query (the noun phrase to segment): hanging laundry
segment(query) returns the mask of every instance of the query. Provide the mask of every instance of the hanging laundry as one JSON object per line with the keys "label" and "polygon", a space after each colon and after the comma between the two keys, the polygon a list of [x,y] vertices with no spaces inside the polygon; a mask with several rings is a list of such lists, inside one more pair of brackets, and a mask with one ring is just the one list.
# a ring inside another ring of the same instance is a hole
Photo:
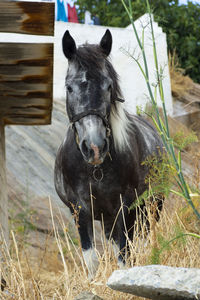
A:
{"label": "hanging laundry", "polygon": [[89,25],[93,25],[94,23],[91,17],[91,13],[90,12],[86,10],[85,13],[85,18],[84,23]]}
{"label": "hanging laundry", "polygon": [[66,0],[57,0],[57,21],[62,21],[67,22],[68,20],[68,9]]}
{"label": "hanging laundry", "polygon": [[100,22],[100,21],[99,17],[95,14],[94,13],[93,18],[94,25],[101,25]]}
{"label": "hanging laundry", "polygon": [[76,9],[75,4],[74,6],[74,2],[75,2],[77,1],[69,0],[65,0],[67,1],[68,13],[68,22],[79,23],[78,20]]}

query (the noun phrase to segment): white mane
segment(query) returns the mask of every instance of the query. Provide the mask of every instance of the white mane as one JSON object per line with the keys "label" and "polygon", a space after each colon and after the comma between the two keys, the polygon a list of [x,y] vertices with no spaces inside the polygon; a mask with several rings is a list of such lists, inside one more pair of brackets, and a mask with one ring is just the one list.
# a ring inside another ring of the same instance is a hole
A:
{"label": "white mane", "polygon": [[116,109],[114,105],[112,105],[110,117],[110,122],[113,136],[114,144],[116,151],[123,152],[127,147],[130,148],[130,139],[131,123],[127,116],[122,103],[118,102],[116,102]]}

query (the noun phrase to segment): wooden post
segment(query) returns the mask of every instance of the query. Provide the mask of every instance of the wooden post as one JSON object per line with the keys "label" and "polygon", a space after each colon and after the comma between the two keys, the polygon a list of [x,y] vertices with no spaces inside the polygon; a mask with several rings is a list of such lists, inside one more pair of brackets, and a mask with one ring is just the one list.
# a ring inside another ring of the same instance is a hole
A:
{"label": "wooden post", "polygon": [[[8,202],[6,172],[5,137],[5,125],[11,124],[32,125],[42,125],[51,123],[51,117],[53,93],[53,44],[35,43],[37,44],[13,43],[3,43],[0,43],[0,139],[0,290],[6,282],[1,278],[2,274],[1,269],[1,262],[3,258],[4,240],[9,247],[8,212]],[[11,1],[0,1],[0,32],[11,32],[42,35],[54,35],[54,5],[47,3]]]}
{"label": "wooden post", "polygon": [[[7,189],[6,170],[5,150],[5,133],[3,120],[0,119],[0,228],[1,232],[0,237],[0,246],[2,247],[5,238],[5,240],[8,245],[8,200]],[[0,250],[0,254],[1,256],[1,252]]]}

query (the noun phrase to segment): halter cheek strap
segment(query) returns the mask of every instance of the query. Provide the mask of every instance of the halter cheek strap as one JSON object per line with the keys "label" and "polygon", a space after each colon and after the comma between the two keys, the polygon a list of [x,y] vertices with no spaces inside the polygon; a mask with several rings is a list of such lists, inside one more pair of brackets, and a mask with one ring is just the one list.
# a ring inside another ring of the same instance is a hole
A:
{"label": "halter cheek strap", "polygon": [[120,98],[117,98],[116,101],[123,103],[125,102],[125,100]]}

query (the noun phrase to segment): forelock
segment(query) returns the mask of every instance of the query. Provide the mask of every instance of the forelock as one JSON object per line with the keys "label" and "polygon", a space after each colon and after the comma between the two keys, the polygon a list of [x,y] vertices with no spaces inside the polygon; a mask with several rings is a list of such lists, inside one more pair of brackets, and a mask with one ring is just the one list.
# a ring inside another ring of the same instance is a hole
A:
{"label": "forelock", "polygon": [[73,60],[69,66],[69,70],[68,74],[78,74],[85,72],[86,78],[88,80],[94,79],[100,82],[103,76],[107,76],[113,81],[112,97],[113,103],[118,97],[122,97],[121,92],[118,81],[118,76],[113,67],[109,59],[102,51],[100,45],[90,44],[86,43],[78,47],[76,54]]}
{"label": "forelock", "polygon": [[84,44],[77,49],[76,57],[76,61],[80,67],[81,68],[87,72],[87,78],[90,79],[95,79],[99,80],[102,75],[102,72],[105,72],[106,68],[105,67],[105,56],[98,45],[86,44]]}

